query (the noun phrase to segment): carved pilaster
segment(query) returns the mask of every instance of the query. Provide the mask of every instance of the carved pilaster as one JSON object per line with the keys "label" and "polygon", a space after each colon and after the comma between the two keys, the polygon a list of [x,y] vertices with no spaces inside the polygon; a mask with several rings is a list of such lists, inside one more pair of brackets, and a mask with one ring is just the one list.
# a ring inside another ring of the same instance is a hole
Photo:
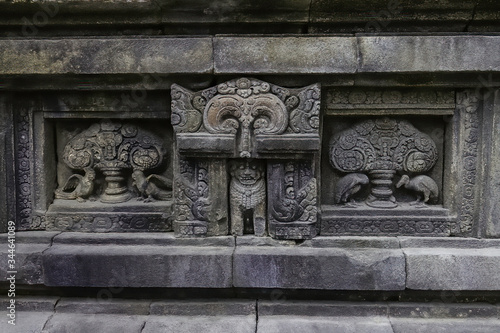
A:
{"label": "carved pilaster", "polygon": [[310,239],[316,235],[317,210],[317,184],[312,167],[311,163],[306,161],[281,161],[273,160],[268,162],[268,208],[269,230],[270,235],[278,239]]}

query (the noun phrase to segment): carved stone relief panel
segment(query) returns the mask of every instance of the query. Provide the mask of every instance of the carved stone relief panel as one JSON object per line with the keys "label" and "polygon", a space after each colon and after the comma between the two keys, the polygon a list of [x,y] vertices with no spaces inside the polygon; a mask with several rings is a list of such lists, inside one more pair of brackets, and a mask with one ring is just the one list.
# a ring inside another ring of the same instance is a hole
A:
{"label": "carved stone relief panel", "polygon": [[[437,199],[438,189],[436,182],[431,178],[421,174],[431,169],[435,164],[438,158],[436,144],[429,136],[419,131],[407,121],[385,118],[371,119],[358,123],[352,127],[332,137],[330,144],[330,160],[335,169],[348,174],[340,179],[335,190],[335,203],[344,203],[349,202],[352,196],[364,185],[368,185],[367,178],[371,181],[371,192],[365,203],[369,206],[379,208],[394,208],[398,206],[392,190],[395,175],[398,172],[403,174],[396,187],[404,186],[408,189],[414,191],[420,199],[415,202],[424,205],[430,198]],[[417,175],[410,180],[408,174]]]}
{"label": "carved stone relief panel", "polygon": [[[319,151],[320,103],[320,89],[318,84],[298,89],[288,89],[250,78],[239,78],[198,92],[194,92],[174,84],[172,88],[172,122],[175,132],[175,149],[178,154],[177,158],[176,181],[174,185],[176,211],[187,212],[177,217],[174,227],[178,236],[223,235],[229,233],[240,235],[247,233],[263,236],[269,234],[273,237],[285,239],[297,239],[310,238],[316,236],[317,201],[317,190],[313,165]],[[208,197],[204,199],[215,213],[210,216],[198,216],[192,213],[201,202],[199,198],[191,199],[186,194],[185,188],[198,188],[200,180],[196,175],[197,170],[205,163],[221,172],[203,181]],[[230,219],[224,221],[227,203],[220,201],[214,203],[214,198],[229,198]],[[283,209],[293,201],[297,204],[292,213]],[[291,183],[286,185],[280,177],[284,177],[285,173],[291,177]],[[312,161],[305,167],[302,162],[293,162],[307,158]],[[183,172],[185,161],[190,165],[189,172]],[[216,232],[210,233],[210,225],[217,225]],[[228,225],[225,229],[219,224],[222,220]],[[198,157],[207,157],[206,161],[200,162]],[[291,198],[296,190],[299,198]],[[282,171],[275,172],[274,166]]]}
{"label": "carved stone relief panel", "polygon": [[174,199],[175,203],[174,210],[175,221],[174,226],[174,231],[178,237],[197,237],[223,235],[228,234],[227,179],[227,172],[225,160],[217,160],[213,159],[200,161],[200,159],[181,157],[176,164],[174,184]]}
{"label": "carved stone relief panel", "polygon": [[403,117],[372,117],[361,120],[347,117],[337,118],[328,118],[324,131],[324,146],[322,168],[322,235],[415,235],[442,236],[450,234],[450,224],[454,219],[448,208],[443,207],[442,197],[444,156],[444,122],[438,118],[409,116]]}
{"label": "carved stone relief panel", "polygon": [[136,122],[104,119],[83,121],[60,121],[57,125],[58,162],[57,175],[58,185],[54,192],[54,201],[47,211],[46,217],[48,229],[65,230],[100,231],[167,230],[171,230],[172,172],[169,162],[171,157],[167,149],[170,140],[163,133],[165,129],[150,122]]}
{"label": "carved stone relief panel", "polygon": [[317,183],[311,161],[299,160],[292,160],[286,161],[272,160],[268,162],[268,194],[268,217],[270,225],[269,229],[272,236],[279,239],[307,239],[316,236],[317,230],[315,226],[317,221],[318,212],[317,203]]}

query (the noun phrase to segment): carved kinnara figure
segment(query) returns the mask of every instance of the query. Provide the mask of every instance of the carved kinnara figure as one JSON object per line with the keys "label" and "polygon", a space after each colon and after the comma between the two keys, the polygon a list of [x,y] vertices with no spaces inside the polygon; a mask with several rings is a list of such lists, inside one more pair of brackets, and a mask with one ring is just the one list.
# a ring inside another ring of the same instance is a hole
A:
{"label": "carved kinnara figure", "polygon": [[166,177],[154,174],[152,174],[146,177],[142,170],[134,170],[132,174],[133,184],[138,191],[139,195],[138,200],[142,199],[146,202],[150,202],[154,199],[159,200],[167,200],[172,198],[172,180]]}
{"label": "carved kinnara figure", "polygon": [[264,169],[261,163],[255,160],[246,159],[244,160],[234,160],[230,162],[230,176],[231,174],[230,188],[231,233],[235,235],[243,235],[244,231],[245,223],[253,223],[253,228],[255,236],[264,236],[266,233],[266,189],[264,177]]}
{"label": "carved kinnara figure", "polygon": [[84,168],[85,173],[83,176],[79,174],[74,174],[69,177],[63,187],[55,191],[55,198],[60,199],[73,200],[75,199],[80,202],[83,202],[90,198],[94,189],[95,173],[94,169],[88,168]]}

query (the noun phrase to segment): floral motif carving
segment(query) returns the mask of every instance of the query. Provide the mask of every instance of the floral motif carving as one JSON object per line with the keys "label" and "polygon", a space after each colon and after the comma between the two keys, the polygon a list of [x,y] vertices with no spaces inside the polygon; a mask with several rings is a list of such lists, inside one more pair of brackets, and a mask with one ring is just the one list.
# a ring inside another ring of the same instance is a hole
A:
{"label": "floral motif carving", "polygon": [[480,130],[478,110],[479,106],[479,102],[477,97],[472,91],[465,91],[457,94],[457,108],[462,120],[461,129],[463,131],[464,139],[462,149],[462,162],[463,166],[462,173],[462,194],[461,203],[459,209],[459,227],[461,233],[471,233],[474,219],[475,199],[476,194],[475,191],[477,175],[478,149]]}
{"label": "floral motif carving", "polygon": [[320,92],[319,85],[313,85],[300,89],[288,89],[273,85],[256,79],[241,78],[226,82],[200,92],[193,92],[174,84],[172,88],[172,123],[178,135],[193,133],[213,134],[214,138],[218,136],[230,136],[234,138],[235,154],[231,157],[242,158],[253,158],[257,156],[255,141],[256,137],[261,136],[271,137],[287,134],[308,134],[319,138],[319,128]]}
{"label": "floral motif carving", "polygon": [[175,206],[175,215],[177,221],[189,221],[194,220],[208,222],[208,209],[210,205],[209,199],[208,172],[208,165],[205,163],[194,163],[193,161],[182,159],[180,162],[180,175],[175,180],[175,197],[176,201]]}
{"label": "floral motif carving", "polygon": [[419,131],[407,121],[384,118],[363,121],[333,136],[330,143],[330,161],[334,168],[340,171],[350,173],[368,173],[372,186],[371,193],[366,203],[372,207],[385,208],[395,208],[397,204],[392,192],[393,179],[397,171],[413,174],[422,173],[432,169],[438,158],[436,145],[429,136]]}
{"label": "floral motif carving", "polygon": [[[274,161],[268,165],[269,189],[268,188],[269,197],[268,204],[269,218],[271,229],[276,233],[280,233],[279,238],[308,238],[312,237],[310,228],[317,220],[317,185],[310,163],[303,161],[292,161],[282,162]],[[282,234],[289,227],[289,235]],[[303,230],[298,234],[296,232],[300,230]]]}
{"label": "floral motif carving", "polygon": [[29,114],[27,109],[21,108],[17,117],[17,131],[16,135],[17,155],[17,172],[16,176],[17,180],[17,214],[20,220],[17,226],[18,231],[19,230],[41,229],[37,222],[32,226],[32,186],[31,145],[32,145],[30,125],[31,123]]}
{"label": "floral motif carving", "polygon": [[151,231],[172,231],[172,222],[170,217],[166,214],[151,213],[143,214],[94,214],[91,216],[83,214],[67,215],[59,213],[56,215],[50,215],[46,216],[47,224],[47,230],[79,231],[96,232],[104,232]]}
{"label": "floral motif carving", "polygon": [[[68,166],[77,170],[85,170],[85,175],[72,175],[65,184],[56,190],[56,197],[66,199],[86,199],[92,194],[95,170],[100,170],[105,177],[105,188],[100,198],[100,202],[111,203],[117,203],[129,200],[132,195],[126,184],[127,170],[134,170],[134,175],[138,178],[138,173],[155,168],[162,165],[166,152],[159,138],[129,123],[113,122],[107,119],[92,125],[86,130],[72,138],[64,147],[63,159]],[[158,199],[164,199],[163,195],[149,193],[148,187],[149,183],[141,183],[145,188],[139,188],[139,193],[154,196]]]}

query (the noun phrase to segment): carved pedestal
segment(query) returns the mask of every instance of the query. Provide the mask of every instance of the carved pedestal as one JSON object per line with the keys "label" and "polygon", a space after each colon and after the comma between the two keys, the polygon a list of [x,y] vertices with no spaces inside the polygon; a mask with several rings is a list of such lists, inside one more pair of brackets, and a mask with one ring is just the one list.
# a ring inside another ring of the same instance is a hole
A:
{"label": "carved pedestal", "polygon": [[[284,239],[298,239],[311,238],[316,235],[317,207],[317,191],[314,162],[320,147],[319,130],[320,92],[318,84],[300,89],[287,89],[254,79],[240,78],[197,92],[192,92],[177,85],[172,85],[172,122],[175,132],[175,149],[177,153],[177,166],[174,185],[176,219],[173,225],[178,237],[190,237],[227,234],[242,235],[248,233],[263,236],[269,233],[272,237]],[[303,162],[304,158],[312,162]]]}

